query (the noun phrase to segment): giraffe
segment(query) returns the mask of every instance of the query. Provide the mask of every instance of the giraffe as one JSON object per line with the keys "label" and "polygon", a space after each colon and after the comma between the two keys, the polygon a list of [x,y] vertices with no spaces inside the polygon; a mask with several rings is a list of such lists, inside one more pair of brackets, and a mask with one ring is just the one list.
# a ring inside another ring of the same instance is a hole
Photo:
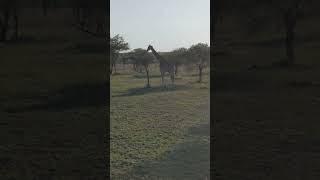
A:
{"label": "giraffe", "polygon": [[161,78],[162,82],[161,80],[162,87],[164,84],[165,88],[166,86],[164,83],[164,77],[166,72],[168,72],[170,74],[172,85],[174,85],[174,79],[175,69],[174,64],[171,64],[161,56],[154,50],[153,46],[149,45],[147,49],[147,51],[151,50],[153,54],[160,63],[160,68]]}

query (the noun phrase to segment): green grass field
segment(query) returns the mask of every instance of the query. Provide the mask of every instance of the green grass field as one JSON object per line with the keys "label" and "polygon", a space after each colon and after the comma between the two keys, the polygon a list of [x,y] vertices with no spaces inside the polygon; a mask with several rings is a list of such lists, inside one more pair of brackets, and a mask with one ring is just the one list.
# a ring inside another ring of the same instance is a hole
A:
{"label": "green grass field", "polygon": [[[205,73],[203,83],[195,83],[198,79],[196,72],[181,72],[176,80],[176,85],[164,91],[160,86],[159,66],[153,66],[151,72],[151,88],[144,88],[146,83],[146,79],[144,75],[131,71],[129,67],[119,70],[119,75],[115,75],[111,77],[111,105],[110,109],[111,125],[111,179],[182,179],[203,179],[207,176],[209,179],[209,163],[210,141],[209,137],[210,127],[209,116],[210,90],[209,73]],[[167,82],[170,82],[169,77],[167,77]]]}

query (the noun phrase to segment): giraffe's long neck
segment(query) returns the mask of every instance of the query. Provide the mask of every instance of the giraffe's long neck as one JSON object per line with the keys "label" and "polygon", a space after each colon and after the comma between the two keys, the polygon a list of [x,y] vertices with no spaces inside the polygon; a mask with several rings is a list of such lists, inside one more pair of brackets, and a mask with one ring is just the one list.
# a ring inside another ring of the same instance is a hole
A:
{"label": "giraffe's long neck", "polygon": [[154,55],[155,55],[156,59],[158,59],[160,63],[163,63],[168,64],[168,62],[154,50],[153,46],[151,49],[151,50]]}

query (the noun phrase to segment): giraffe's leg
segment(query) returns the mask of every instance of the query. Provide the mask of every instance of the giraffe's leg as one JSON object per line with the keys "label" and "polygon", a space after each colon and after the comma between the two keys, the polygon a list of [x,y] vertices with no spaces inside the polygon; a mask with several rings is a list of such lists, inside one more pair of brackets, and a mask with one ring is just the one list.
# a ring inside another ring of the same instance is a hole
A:
{"label": "giraffe's leg", "polygon": [[166,76],[165,78],[166,74],[164,72],[163,78],[163,82],[165,90],[166,88]]}
{"label": "giraffe's leg", "polygon": [[175,72],[171,73],[171,76],[172,86],[174,86],[174,73]]}
{"label": "giraffe's leg", "polygon": [[168,82],[167,84],[168,80],[166,80],[166,76],[164,80],[165,82],[165,87],[167,91],[168,86]]}
{"label": "giraffe's leg", "polygon": [[165,74],[161,73],[161,85],[163,88],[164,84],[164,75]]}

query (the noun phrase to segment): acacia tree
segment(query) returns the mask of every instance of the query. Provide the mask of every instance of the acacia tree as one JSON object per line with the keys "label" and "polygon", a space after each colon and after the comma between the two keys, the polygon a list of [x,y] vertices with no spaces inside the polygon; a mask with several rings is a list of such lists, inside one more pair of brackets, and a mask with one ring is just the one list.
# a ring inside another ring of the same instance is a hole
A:
{"label": "acacia tree", "polygon": [[137,59],[136,59],[133,57],[129,57],[130,60],[133,66],[133,69],[135,72],[142,73],[142,66],[141,62]]}
{"label": "acacia tree", "polygon": [[147,82],[146,87],[151,87],[150,84],[150,80],[149,82],[150,77],[149,72],[149,66],[154,60],[154,56],[150,53],[145,50],[145,49],[137,48],[139,49],[134,49],[130,54],[131,59],[135,60],[135,62],[143,66],[147,76]]}
{"label": "acacia tree", "polygon": [[282,21],[284,25],[285,31],[285,42],[286,54],[287,60],[285,64],[289,66],[294,64],[295,62],[294,43],[295,35],[295,31],[298,19],[302,17],[306,7],[312,1],[304,0],[279,0],[281,1],[269,0],[271,1],[267,1],[267,2],[273,11],[270,11],[278,15]]}
{"label": "acacia tree", "polygon": [[110,61],[111,65],[110,66],[110,76],[113,72],[113,70],[114,68],[116,72],[116,62],[119,56],[119,53],[122,51],[128,50],[129,48],[129,44],[119,35],[117,35],[111,38],[110,39]]}
{"label": "acacia tree", "polygon": [[175,75],[179,74],[178,73],[179,66],[183,64],[184,63],[185,63],[187,56],[187,49],[185,48],[179,48],[177,49],[176,49],[170,52],[165,55],[167,57],[165,58],[169,60],[169,61],[174,63],[175,67]]}
{"label": "acacia tree", "polygon": [[209,65],[210,61],[210,48],[207,44],[203,43],[199,43],[195,45],[192,45],[188,50],[188,59],[189,63],[195,64],[197,67],[199,71],[199,78],[198,82],[202,82],[202,77],[203,69]]}
{"label": "acacia tree", "polygon": [[[304,15],[312,6],[317,1],[313,0],[262,0],[258,1],[252,0],[246,0],[234,2],[233,7],[235,14],[236,12],[239,17],[255,23],[247,26],[248,30],[261,31],[259,30],[266,31],[265,27],[272,25],[282,24],[284,28],[284,39],[286,59],[284,62],[281,62],[281,65],[292,66],[295,62],[295,49],[294,51],[295,33],[296,27],[298,22]],[[250,4],[250,6],[247,5]]]}

